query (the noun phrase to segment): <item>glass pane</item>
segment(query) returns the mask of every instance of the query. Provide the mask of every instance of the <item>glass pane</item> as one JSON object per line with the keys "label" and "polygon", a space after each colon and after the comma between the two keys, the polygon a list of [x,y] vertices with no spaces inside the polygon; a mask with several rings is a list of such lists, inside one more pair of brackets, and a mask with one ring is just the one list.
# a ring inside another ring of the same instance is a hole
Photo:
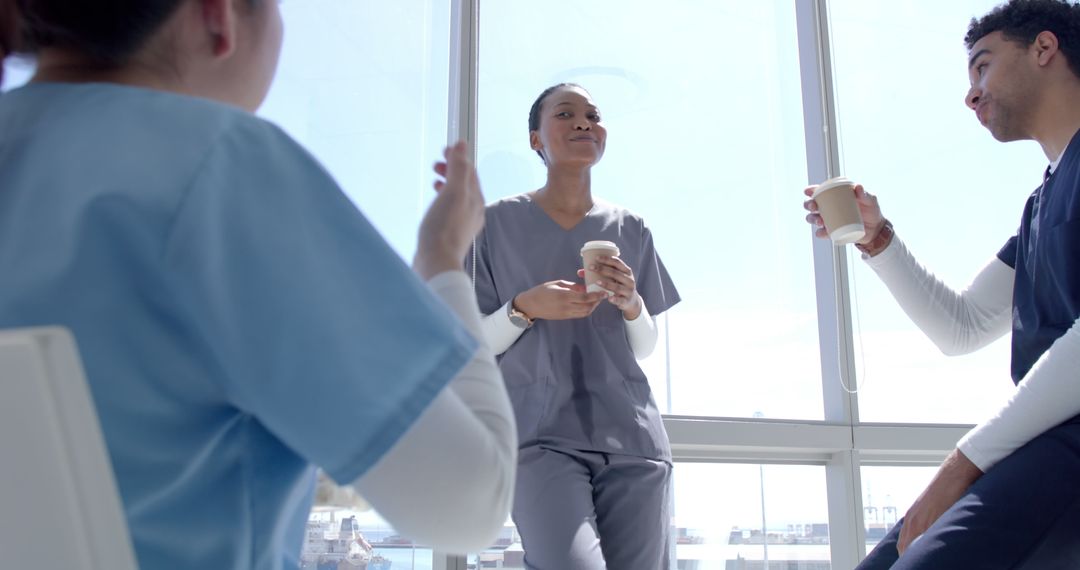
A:
{"label": "glass pane", "polygon": [[[674,470],[674,505],[671,529],[676,563],[672,568],[682,570],[759,570],[768,567],[789,570],[826,570],[831,569],[824,467],[815,466],[678,463]],[[500,538],[491,549],[467,557],[467,569],[523,568],[521,543],[512,522],[508,521]]]}
{"label": "glass pane", "polygon": [[[861,182],[880,199],[885,215],[895,224],[897,233],[922,263],[959,291],[1016,231],[1027,196],[1040,184],[1046,160],[1037,144],[1003,145],[994,140],[962,102],[968,89],[967,54],[963,41],[970,19],[988,12],[999,0],[965,0],[945,3],[919,0],[897,5],[851,0],[830,1],[843,173]],[[1007,337],[972,355],[946,358],[909,320],[871,270],[856,258],[852,264],[860,414],[863,421],[977,423],[1006,400],[1013,387],[1009,374],[1009,346]],[[977,208],[977,215],[965,216],[962,231],[955,213]]]}
{"label": "glass pane", "polygon": [[273,88],[258,114],[280,125],[321,161],[351,198],[401,255],[412,260],[420,217],[434,195],[432,166],[446,143],[449,51],[449,1],[409,0],[390,2],[355,2],[347,0],[306,0],[281,3],[286,32],[282,55]]}
{"label": "glass pane", "polygon": [[[651,228],[658,249],[684,300],[666,318],[660,347],[643,363],[662,411],[679,414],[770,417],[823,419],[812,262],[800,201],[791,194],[807,182],[794,6],[790,1],[670,1],[661,9],[629,9],[622,0],[551,0],[540,9],[531,3],[495,2],[481,4],[478,133],[479,168],[488,201],[539,189],[546,181],[542,162],[529,147],[527,116],[532,102],[545,87],[561,82],[577,82],[590,91],[601,110],[609,133],[605,157],[592,171],[593,194],[642,215]],[[591,24],[567,41],[536,43],[545,30],[573,30],[577,23]]]}
{"label": "glass pane", "polygon": [[13,57],[3,60],[3,79],[0,85],[0,92],[13,89],[26,83],[33,74],[35,67],[33,59],[24,57]]}
{"label": "glass pane", "polygon": [[466,570],[477,570],[487,568],[524,569],[524,552],[521,539],[512,520],[508,517],[503,529],[493,545],[481,552],[471,554],[466,557]]}
{"label": "glass pane", "polygon": [[937,467],[861,467],[863,495],[864,522],[866,529],[867,553],[890,531],[898,520],[904,516],[906,512],[929,483],[936,471]]}
{"label": "glass pane", "polygon": [[[391,2],[354,2],[347,0],[309,0],[281,4],[287,32],[276,79],[259,115],[278,124],[317,157],[369,219],[404,258],[412,257],[420,216],[433,195],[431,166],[445,145],[449,41],[449,1],[414,0]],[[366,559],[368,569],[432,569],[433,551],[401,536],[375,512],[316,507],[311,514],[304,550],[306,568],[356,568]]]}
{"label": "glass pane", "polygon": [[674,530],[678,570],[714,570],[780,568],[798,570],[823,570],[831,568],[826,495],[825,469],[817,466],[714,464],[679,463],[674,470]]}
{"label": "glass pane", "polygon": [[360,511],[337,509],[326,509],[315,507],[309,518],[305,540],[301,554],[301,570],[345,570],[350,569],[385,570],[432,570],[434,558],[433,549],[413,544],[408,538],[397,534],[389,524],[372,511]]}

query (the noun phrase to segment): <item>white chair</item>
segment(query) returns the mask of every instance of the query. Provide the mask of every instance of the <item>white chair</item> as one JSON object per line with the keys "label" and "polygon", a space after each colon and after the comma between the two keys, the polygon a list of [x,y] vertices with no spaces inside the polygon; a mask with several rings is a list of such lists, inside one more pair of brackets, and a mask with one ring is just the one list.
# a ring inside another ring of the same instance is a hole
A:
{"label": "white chair", "polygon": [[62,328],[35,328],[0,331],[0,567],[111,570],[132,570],[137,568],[109,459],[72,335]]}

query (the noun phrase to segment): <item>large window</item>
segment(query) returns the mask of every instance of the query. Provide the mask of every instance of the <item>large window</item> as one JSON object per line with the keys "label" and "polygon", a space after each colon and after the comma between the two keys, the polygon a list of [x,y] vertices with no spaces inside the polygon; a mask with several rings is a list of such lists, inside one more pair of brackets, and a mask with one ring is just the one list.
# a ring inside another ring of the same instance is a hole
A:
{"label": "large window", "polygon": [[872,549],[895,525],[905,514],[932,478],[937,469],[930,467],[891,467],[870,466],[862,468],[863,510],[867,550]]}
{"label": "large window", "polygon": [[[982,127],[963,101],[969,87],[964,33],[971,18],[991,10],[999,0],[967,0],[947,3],[919,0],[900,5],[850,0],[830,1],[838,117],[843,171],[880,198],[884,214],[894,222],[898,234],[922,263],[955,288],[961,290],[1017,229],[1026,197],[1038,186],[1047,161],[1036,143],[1001,145]],[[946,357],[914,326],[869,268],[860,262],[851,264],[859,381],[860,418],[864,421],[978,423],[1004,401],[1013,387],[1009,374],[1009,337],[969,356]]]}
{"label": "large window", "polygon": [[392,526],[371,510],[357,510],[323,507],[317,505],[310,514],[301,553],[301,570],[326,568],[343,569],[351,568],[376,570],[395,569],[418,570],[432,570],[434,562],[434,552],[431,548],[415,544],[408,538],[397,533]]}
{"label": "large window", "polygon": [[[801,188],[829,169],[854,178],[879,197],[898,234],[924,264],[955,288],[962,288],[1017,228],[1025,197],[1035,188],[1046,161],[1036,144],[1000,145],[962,104],[968,86],[963,36],[971,17],[985,13],[1000,0],[885,3],[856,0],[672,0],[662,5],[621,0],[551,0],[541,3],[464,0],[307,0],[281,4],[287,29],[279,73],[260,115],[280,125],[314,154],[404,258],[412,256],[418,222],[433,193],[431,167],[451,130],[475,137],[481,181],[488,201],[537,189],[545,183],[544,165],[528,146],[527,111],[538,93],[555,82],[579,82],[595,96],[609,132],[607,154],[593,172],[593,193],[644,216],[684,301],[659,319],[662,344],[643,365],[666,420],[676,458],[672,528],[679,568],[852,568],[908,508],[967,426],[981,420],[1010,394],[1008,339],[967,357],[944,357],[914,326],[852,248],[840,249],[815,240],[803,219]],[[510,522],[493,548],[466,558],[446,555],[409,542],[371,510],[317,510],[312,513],[312,537],[340,534],[344,520],[397,569],[512,567],[520,562],[522,546]],[[25,82],[33,65],[7,61],[3,90]],[[478,10],[479,37],[452,32]],[[448,126],[448,104],[453,119],[475,122],[475,130]]]}
{"label": "large window", "polygon": [[806,183],[794,7],[790,2],[667,2],[662,9],[615,0],[593,1],[560,0],[543,3],[493,2],[481,4],[479,50],[478,144],[480,173],[488,200],[539,189],[545,182],[544,166],[528,144],[527,116],[531,103],[544,88],[560,82],[574,82],[588,88],[601,110],[608,130],[607,154],[593,172],[593,194],[642,215],[653,231],[657,247],[684,300],[663,320],[670,343],[643,364],[662,409],[675,414],[823,419],[812,264],[797,191]]}
{"label": "large window", "polygon": [[812,466],[680,463],[675,468],[673,529],[677,567],[703,570],[715,568],[764,568],[767,563],[772,567],[796,570],[826,570],[831,568],[824,468]]}
{"label": "large window", "polygon": [[318,158],[350,197],[403,257],[412,259],[420,217],[434,195],[432,166],[446,142],[449,50],[449,1],[411,0],[388,2],[356,2],[345,0],[306,0],[281,4],[286,33],[278,72],[270,93],[258,114],[279,124]]}
{"label": "large window", "polygon": [[[282,3],[286,34],[279,69],[270,94],[258,114],[282,126],[326,167],[348,195],[404,258],[412,258],[420,217],[433,195],[431,167],[446,142],[449,63],[449,2],[414,0],[387,2],[354,2],[346,0],[308,0]],[[433,551],[400,535],[373,510],[355,511],[318,507],[311,513],[303,558],[312,567],[353,567],[367,559],[371,568],[431,570],[434,559]]]}

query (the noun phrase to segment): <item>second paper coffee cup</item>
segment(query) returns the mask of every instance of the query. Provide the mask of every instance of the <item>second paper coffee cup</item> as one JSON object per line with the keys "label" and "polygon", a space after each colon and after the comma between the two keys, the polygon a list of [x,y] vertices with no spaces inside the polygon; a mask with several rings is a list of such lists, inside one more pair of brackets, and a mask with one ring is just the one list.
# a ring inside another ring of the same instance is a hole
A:
{"label": "second paper coffee cup", "polygon": [[831,240],[837,244],[843,244],[854,243],[866,234],[854,191],[855,183],[845,177],[836,177],[819,184],[811,197],[815,200],[826,230]]}

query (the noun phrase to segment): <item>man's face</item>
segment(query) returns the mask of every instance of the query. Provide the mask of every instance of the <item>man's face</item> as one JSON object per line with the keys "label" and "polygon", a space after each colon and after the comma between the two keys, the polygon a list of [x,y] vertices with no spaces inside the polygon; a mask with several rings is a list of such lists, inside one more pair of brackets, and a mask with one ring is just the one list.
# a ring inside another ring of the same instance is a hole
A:
{"label": "man's face", "polygon": [[1001,32],[994,32],[983,37],[974,44],[969,53],[969,76],[971,87],[965,99],[967,106],[976,112],[977,118],[997,140],[1004,142],[1031,138],[1030,131],[1038,91],[1037,78],[1034,73],[1035,60],[1029,48],[1020,43],[1006,39]]}

